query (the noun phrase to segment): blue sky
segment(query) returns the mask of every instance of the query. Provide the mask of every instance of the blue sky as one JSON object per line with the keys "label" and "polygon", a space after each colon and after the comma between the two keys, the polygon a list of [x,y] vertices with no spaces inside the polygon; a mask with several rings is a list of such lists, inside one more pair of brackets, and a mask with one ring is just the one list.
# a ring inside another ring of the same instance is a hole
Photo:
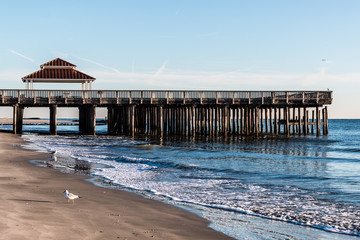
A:
{"label": "blue sky", "polygon": [[[342,0],[304,0],[300,1],[282,0],[220,1],[186,0],[78,1],[14,1],[0,2],[0,88],[24,88],[21,77],[38,70],[39,65],[58,57],[76,64],[79,70],[97,78],[93,88],[98,89],[178,89],[241,90],[324,90],[328,88],[334,91],[334,102],[329,109],[331,118],[360,118],[359,104],[360,76],[360,1]],[[81,89],[80,85],[56,85],[36,84],[35,88],[45,89],[52,88]]]}

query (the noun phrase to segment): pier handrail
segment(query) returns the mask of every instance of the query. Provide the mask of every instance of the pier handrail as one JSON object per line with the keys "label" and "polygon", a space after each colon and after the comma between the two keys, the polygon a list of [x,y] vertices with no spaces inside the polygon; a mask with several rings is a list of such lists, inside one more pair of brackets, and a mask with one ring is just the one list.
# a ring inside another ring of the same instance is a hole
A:
{"label": "pier handrail", "polygon": [[129,104],[145,103],[152,104],[157,104],[161,103],[166,104],[176,103],[189,104],[193,103],[206,104],[212,103],[213,104],[266,104],[270,105],[275,104],[288,104],[298,102],[303,104],[311,102],[313,104],[331,104],[332,100],[332,91],[240,91],[236,91],[186,90],[38,90],[0,89],[1,99],[1,104],[44,104],[45,102],[49,104],[76,104],[76,99],[83,104],[90,103],[103,105],[110,104],[121,104],[124,100]]}

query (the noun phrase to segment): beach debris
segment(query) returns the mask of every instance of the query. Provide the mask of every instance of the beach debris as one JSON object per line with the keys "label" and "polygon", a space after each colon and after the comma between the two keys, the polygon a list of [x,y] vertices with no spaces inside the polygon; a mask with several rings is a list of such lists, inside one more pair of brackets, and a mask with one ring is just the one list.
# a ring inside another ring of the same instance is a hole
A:
{"label": "beach debris", "polygon": [[82,171],[89,172],[91,169],[91,164],[89,162],[81,160],[75,160],[75,164],[74,169],[76,171]]}
{"label": "beach debris", "polygon": [[65,199],[67,199],[69,203],[70,200],[72,200],[73,203],[74,201],[74,199],[80,198],[79,196],[69,192],[70,191],[66,190],[63,192],[64,194]]}

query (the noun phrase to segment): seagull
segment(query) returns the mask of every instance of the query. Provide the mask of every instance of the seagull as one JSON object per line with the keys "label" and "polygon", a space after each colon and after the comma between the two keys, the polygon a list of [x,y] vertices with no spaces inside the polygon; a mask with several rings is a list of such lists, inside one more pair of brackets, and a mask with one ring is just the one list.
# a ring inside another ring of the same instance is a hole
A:
{"label": "seagull", "polygon": [[64,193],[64,197],[68,200],[68,203],[70,199],[71,200],[74,202],[74,199],[80,198],[79,196],[72,193],[68,193],[70,192],[67,190],[66,190],[62,193]]}

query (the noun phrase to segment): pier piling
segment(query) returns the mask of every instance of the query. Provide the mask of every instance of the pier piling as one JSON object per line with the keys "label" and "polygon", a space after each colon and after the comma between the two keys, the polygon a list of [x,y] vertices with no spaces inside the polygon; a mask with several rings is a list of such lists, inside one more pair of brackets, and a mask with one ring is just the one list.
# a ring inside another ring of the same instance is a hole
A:
{"label": "pier piling", "polygon": [[79,132],[84,135],[95,135],[96,118],[95,105],[87,104],[84,105],[80,107],[79,108]]}
{"label": "pier piling", "polygon": [[50,134],[55,135],[57,135],[57,105],[51,105],[50,108],[50,123],[49,121],[50,129]]}
{"label": "pier piling", "polygon": [[22,133],[24,107],[50,107],[50,134],[57,134],[57,108],[62,107],[79,107],[79,133],[92,135],[96,134],[96,107],[104,107],[108,108],[107,121],[109,134],[122,134],[134,136],[136,134],[162,135],[207,136],[226,136],[230,135],[247,136],[274,135],[283,134],[287,135],[328,134],[328,105],[332,103],[332,91],[266,91],[260,92],[238,91],[111,91],[85,90],[81,91],[71,90],[1,90],[0,106],[13,106],[13,133]]}
{"label": "pier piling", "polygon": [[24,107],[21,106],[17,104],[16,103],[13,107],[13,132],[14,134],[18,134],[22,133],[23,117],[23,115]]}

